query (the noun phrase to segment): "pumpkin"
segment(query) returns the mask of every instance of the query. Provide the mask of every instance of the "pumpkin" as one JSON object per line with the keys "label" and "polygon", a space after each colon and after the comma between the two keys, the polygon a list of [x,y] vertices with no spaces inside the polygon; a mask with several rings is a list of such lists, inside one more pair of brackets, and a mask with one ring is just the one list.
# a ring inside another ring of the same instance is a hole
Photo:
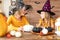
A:
{"label": "pumpkin", "polygon": [[49,28],[45,28],[49,31],[47,32],[52,32],[54,30],[50,27],[47,27]]}
{"label": "pumpkin", "polygon": [[49,32],[48,31],[46,28],[43,28],[41,32],[45,35]]}
{"label": "pumpkin", "polygon": [[39,32],[43,29],[39,27],[34,27],[32,31],[37,33],[41,33]]}
{"label": "pumpkin", "polygon": [[17,37],[17,38],[22,36],[22,33],[17,31],[16,33],[15,31],[15,37]]}
{"label": "pumpkin", "polygon": [[5,35],[7,32],[7,25],[6,20],[5,20],[3,15],[1,13],[0,16],[0,37]]}
{"label": "pumpkin", "polygon": [[34,26],[32,25],[25,25],[24,27],[23,25],[23,30],[27,32],[33,31],[32,30]]}

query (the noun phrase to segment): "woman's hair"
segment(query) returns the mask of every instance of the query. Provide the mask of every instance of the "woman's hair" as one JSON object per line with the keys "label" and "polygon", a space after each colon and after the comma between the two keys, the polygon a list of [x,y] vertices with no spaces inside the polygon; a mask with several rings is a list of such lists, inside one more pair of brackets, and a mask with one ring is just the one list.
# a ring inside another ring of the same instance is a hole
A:
{"label": "woman's hair", "polygon": [[33,9],[32,8],[32,6],[30,5],[25,5],[25,10]]}
{"label": "woman's hair", "polygon": [[1,13],[4,17],[6,15],[2,12],[0,12],[0,15]]}
{"label": "woman's hair", "polygon": [[15,8],[11,11],[13,11],[13,16],[15,13],[15,12],[20,10],[24,8],[23,7],[25,7],[25,10],[29,10],[33,8],[32,7],[31,5],[24,5],[21,9],[19,8],[20,9],[16,8]]}
{"label": "woman's hair", "polygon": [[17,8],[15,8],[12,10],[13,14],[14,15],[17,10]]}
{"label": "woman's hair", "polygon": [[30,5],[25,5],[23,6],[22,7],[22,8],[17,9],[20,10],[24,8],[26,9],[23,10],[27,10],[29,11],[34,8]]}

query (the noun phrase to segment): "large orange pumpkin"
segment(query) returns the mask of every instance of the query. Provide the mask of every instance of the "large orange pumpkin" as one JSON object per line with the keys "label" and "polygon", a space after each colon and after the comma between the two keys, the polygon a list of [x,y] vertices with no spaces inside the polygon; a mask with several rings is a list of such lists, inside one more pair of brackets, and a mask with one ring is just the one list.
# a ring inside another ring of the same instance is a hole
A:
{"label": "large orange pumpkin", "polygon": [[5,35],[7,32],[7,24],[5,19],[3,15],[0,13],[0,37]]}

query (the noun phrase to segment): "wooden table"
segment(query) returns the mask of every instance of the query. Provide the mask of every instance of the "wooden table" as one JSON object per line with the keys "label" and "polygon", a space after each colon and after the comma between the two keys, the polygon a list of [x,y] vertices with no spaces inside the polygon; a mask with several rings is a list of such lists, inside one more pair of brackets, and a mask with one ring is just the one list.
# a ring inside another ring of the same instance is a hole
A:
{"label": "wooden table", "polygon": [[55,34],[53,35],[41,36],[37,34],[35,34],[24,32],[21,38],[11,37],[12,38],[1,37],[0,40],[55,40],[60,39],[60,37],[59,37],[56,35]]}

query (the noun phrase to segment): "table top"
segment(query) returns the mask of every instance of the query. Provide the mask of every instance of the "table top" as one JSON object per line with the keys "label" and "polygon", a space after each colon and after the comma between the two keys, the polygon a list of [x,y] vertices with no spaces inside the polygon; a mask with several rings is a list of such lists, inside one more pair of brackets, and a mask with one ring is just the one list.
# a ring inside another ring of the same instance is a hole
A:
{"label": "table top", "polygon": [[41,36],[38,34],[34,34],[26,32],[24,32],[22,36],[23,37],[18,38],[14,37],[9,38],[5,37],[1,37],[0,40],[44,40],[42,39],[47,40],[51,40],[52,39],[53,40],[60,39],[60,37],[54,34],[55,35],[49,35]]}

